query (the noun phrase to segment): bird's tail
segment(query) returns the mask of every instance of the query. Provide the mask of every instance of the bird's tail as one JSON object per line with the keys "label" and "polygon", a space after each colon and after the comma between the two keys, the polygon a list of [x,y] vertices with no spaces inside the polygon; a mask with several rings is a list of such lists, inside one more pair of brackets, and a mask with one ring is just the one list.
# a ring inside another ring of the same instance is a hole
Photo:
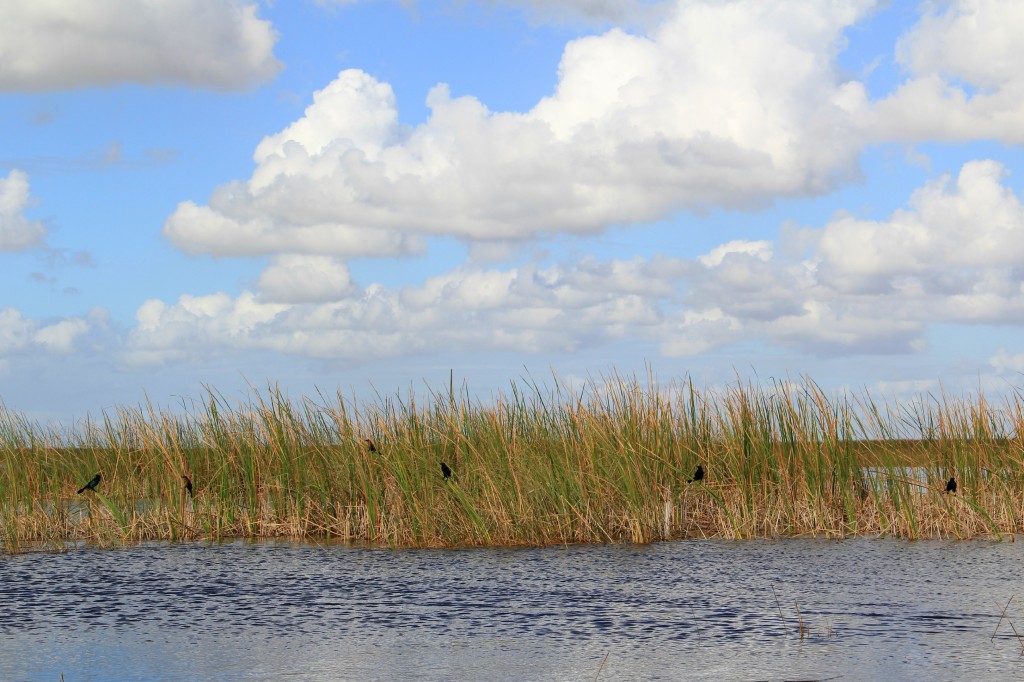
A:
{"label": "bird's tail", "polygon": [[88,487],[89,486],[84,486],[78,490],[77,493],[78,494],[82,494]]}

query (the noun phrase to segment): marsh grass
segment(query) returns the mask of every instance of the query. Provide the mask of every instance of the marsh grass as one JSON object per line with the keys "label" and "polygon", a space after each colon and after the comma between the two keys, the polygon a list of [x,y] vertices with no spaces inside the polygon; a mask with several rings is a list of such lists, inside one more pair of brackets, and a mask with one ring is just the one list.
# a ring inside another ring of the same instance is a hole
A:
{"label": "marsh grass", "polygon": [[[886,535],[907,538],[999,536],[1024,529],[1024,451],[1018,435],[1024,418],[1021,396],[995,406],[982,397],[963,399],[929,395],[905,404],[878,402],[869,395],[831,397],[810,381],[701,390],[688,381],[662,388],[654,381],[613,375],[575,389],[556,379],[548,387],[524,380],[484,404],[471,399],[467,388],[385,397],[364,404],[338,395],[290,399],[274,385],[235,405],[209,387],[200,400],[171,412],[149,404],[120,408],[68,431],[41,426],[0,405],[0,533],[9,552],[30,543],[57,546],[82,541],[104,545],[153,539],[177,540],[240,537],[315,537],[397,546],[528,545],[586,542],[643,542],[688,537],[744,538],[748,537]],[[97,471],[104,477],[96,492],[74,492]],[[449,462],[455,473],[450,481],[441,478],[439,461]],[[960,484],[956,496],[942,492],[951,474]],[[703,481],[688,481],[699,462],[707,473]],[[185,493],[183,474],[193,481],[194,497]]]}

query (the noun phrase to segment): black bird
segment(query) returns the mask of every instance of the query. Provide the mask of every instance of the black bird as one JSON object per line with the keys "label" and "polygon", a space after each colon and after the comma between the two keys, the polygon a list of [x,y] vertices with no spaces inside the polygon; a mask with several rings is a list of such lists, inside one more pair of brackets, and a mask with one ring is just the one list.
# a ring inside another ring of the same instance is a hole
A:
{"label": "black bird", "polygon": [[81,488],[76,493],[81,494],[86,490],[90,490],[94,491],[101,480],[101,476],[98,472],[94,477]]}
{"label": "black bird", "polygon": [[189,497],[194,497],[194,493],[193,486],[192,482],[189,476],[183,474],[182,477],[185,483],[185,491],[188,493]]}
{"label": "black bird", "polygon": [[375,444],[371,438],[365,438],[364,441],[367,445],[368,451],[373,452],[377,451]]}
{"label": "black bird", "polygon": [[452,475],[452,471],[448,465],[445,462],[441,461],[440,466],[444,481],[450,479]]}
{"label": "black bird", "polygon": [[690,482],[695,482],[702,481],[704,477],[705,473],[701,464],[699,463],[693,475],[690,480]]}
{"label": "black bird", "polygon": [[954,477],[950,477],[950,478],[946,484],[945,492],[955,494],[957,491],[957,483]]}

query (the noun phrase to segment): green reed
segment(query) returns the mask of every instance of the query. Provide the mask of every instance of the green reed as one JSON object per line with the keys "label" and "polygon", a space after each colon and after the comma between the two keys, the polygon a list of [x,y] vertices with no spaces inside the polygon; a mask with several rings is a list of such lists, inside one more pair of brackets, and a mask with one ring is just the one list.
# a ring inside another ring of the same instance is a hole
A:
{"label": "green reed", "polygon": [[[662,387],[651,375],[642,379],[614,374],[575,388],[555,378],[545,387],[527,378],[485,402],[472,399],[466,386],[358,401],[339,394],[292,398],[273,385],[235,404],[210,387],[200,399],[172,411],[146,404],[116,409],[69,431],[39,425],[0,405],[0,533],[9,552],[31,543],[57,547],[80,541],[108,544],[154,539],[289,537],[333,538],[393,546],[509,545],[584,542],[639,542],[686,537],[850,536],[882,534],[908,538],[998,536],[1024,529],[1024,449],[1018,436],[1024,421],[1024,400],[1017,394],[994,406],[983,395],[968,398],[928,395],[903,403],[880,401],[869,395],[830,395],[809,380],[700,389],[688,380]],[[96,492],[74,492],[97,471],[104,477]],[[707,473],[703,481],[688,481],[699,462]],[[949,476],[958,480],[958,494],[943,493]],[[441,479],[441,460],[456,472],[451,480]],[[185,476],[194,484],[194,497],[185,491]]]}

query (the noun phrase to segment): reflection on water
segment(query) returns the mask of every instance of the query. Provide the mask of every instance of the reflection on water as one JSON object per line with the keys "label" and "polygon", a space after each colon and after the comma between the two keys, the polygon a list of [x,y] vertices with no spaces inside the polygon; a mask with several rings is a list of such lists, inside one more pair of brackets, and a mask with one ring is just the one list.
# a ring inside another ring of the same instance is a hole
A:
{"label": "reflection on water", "polygon": [[337,680],[458,679],[462,680],[787,679],[1022,679],[1024,675],[1020,644],[1006,619],[991,640],[1007,600],[1016,595],[1007,615],[1024,635],[1024,582],[1019,575],[1024,545],[1010,542],[908,542],[878,539],[835,541],[789,539],[776,542],[687,541],[643,546],[581,546],[535,549],[400,550],[282,544],[148,545],[123,549],[0,557],[0,680],[140,680]]}

